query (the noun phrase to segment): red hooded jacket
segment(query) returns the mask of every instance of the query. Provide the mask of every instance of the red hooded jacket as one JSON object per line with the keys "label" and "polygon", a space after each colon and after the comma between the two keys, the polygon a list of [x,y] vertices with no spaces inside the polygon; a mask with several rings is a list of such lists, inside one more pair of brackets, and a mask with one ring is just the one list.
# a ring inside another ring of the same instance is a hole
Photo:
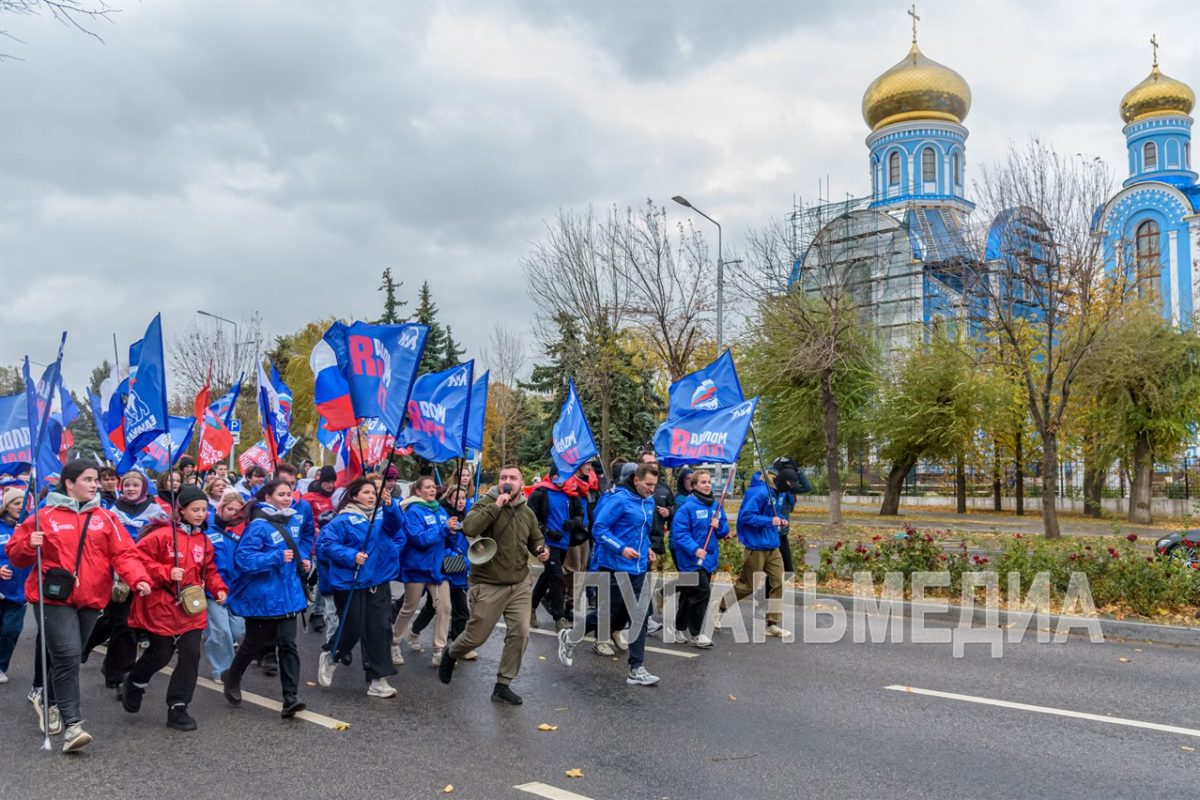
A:
{"label": "red hooded jacket", "polygon": [[[74,573],[82,523],[90,511],[91,516],[80,560],[75,587],[65,604],[47,599],[46,604],[96,609],[103,608],[111,599],[114,570],[131,587],[150,579],[128,532],[112,513],[100,506],[98,495],[80,508],[77,502],[59,493],[50,493],[45,506],[18,526],[6,547],[10,563],[19,567],[35,566],[36,550],[30,543],[30,534],[36,529],[44,532],[42,551],[43,571],[58,567]],[[25,589],[27,601],[32,604],[38,601],[38,576],[34,570],[29,576]]]}
{"label": "red hooded jacket", "polygon": [[171,523],[156,526],[140,536],[136,548],[150,577],[152,591],[148,596],[134,596],[128,624],[132,628],[138,628],[163,636],[173,636],[206,627],[207,611],[192,616],[184,612],[177,599],[177,584],[169,578],[177,557],[178,565],[185,571],[181,586],[202,584],[213,598],[228,590],[213,562],[214,550],[210,540],[203,530],[198,528],[191,532],[178,523],[173,534]]}

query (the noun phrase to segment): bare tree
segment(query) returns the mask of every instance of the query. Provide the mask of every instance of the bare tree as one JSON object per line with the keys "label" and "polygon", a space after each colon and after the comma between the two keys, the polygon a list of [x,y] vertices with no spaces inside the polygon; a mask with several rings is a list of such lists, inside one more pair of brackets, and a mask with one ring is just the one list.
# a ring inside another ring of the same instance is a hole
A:
{"label": "bare tree", "polygon": [[630,304],[630,286],[621,262],[625,252],[621,220],[615,211],[610,211],[603,220],[598,220],[590,207],[583,213],[560,210],[555,220],[546,226],[546,235],[522,261],[528,292],[539,308],[537,322],[543,346],[548,348],[556,336],[555,318],[561,314],[579,320],[584,334],[597,351],[596,363],[584,374],[573,376],[577,383],[588,386],[599,400],[601,411],[599,447],[602,459],[607,463],[611,457],[612,397],[616,372],[620,367],[619,337],[628,320]]}
{"label": "bare tree", "polygon": [[[118,12],[103,0],[0,0],[0,20],[17,15],[35,15],[48,13],[56,20],[102,42],[101,38],[90,26],[98,20],[111,21],[111,15]],[[6,28],[0,28],[0,36],[15,41],[21,41]],[[0,54],[0,58],[14,57],[8,54]]]}
{"label": "bare tree", "polygon": [[678,227],[677,241],[673,241],[665,210],[648,201],[638,213],[629,208],[622,217],[613,216],[621,258],[613,265],[629,288],[630,317],[637,329],[642,332],[672,382],[693,369],[695,356],[707,339],[710,328],[709,314],[712,310],[712,272],[707,243],[690,225]]}
{"label": "bare tree", "polygon": [[213,397],[225,391],[242,375],[250,375],[254,369],[254,360],[257,348],[262,342],[261,319],[256,312],[239,320],[237,332],[240,340],[235,343],[230,326],[208,319],[193,319],[186,328],[171,341],[168,349],[173,387],[178,395],[190,405],[192,397],[201,389],[208,378],[211,368]]}
{"label": "bare tree", "polygon": [[[980,237],[979,246],[987,258],[991,275],[977,287],[988,306],[989,325],[1023,385],[1032,421],[1042,443],[1041,483],[1044,532],[1047,539],[1061,536],[1055,501],[1058,490],[1059,439],[1074,383],[1086,358],[1102,343],[1119,318],[1123,304],[1137,291],[1137,280],[1130,268],[1110,269],[1104,237],[1092,228],[1094,216],[1111,195],[1114,181],[1102,160],[1065,157],[1034,137],[1024,147],[1013,146],[1004,162],[985,171],[976,189],[983,220],[995,220]],[[1117,247],[1116,260],[1120,262],[1123,248]]]}
{"label": "bare tree", "polygon": [[494,423],[497,434],[495,445],[500,449],[495,462],[502,466],[512,460],[508,457],[515,447],[510,448],[509,433],[516,421],[515,417],[522,407],[521,399],[517,389],[517,379],[523,370],[526,360],[526,346],[520,334],[499,321],[493,327],[488,348],[483,355],[483,359],[491,373],[489,380],[489,396],[496,418]]}

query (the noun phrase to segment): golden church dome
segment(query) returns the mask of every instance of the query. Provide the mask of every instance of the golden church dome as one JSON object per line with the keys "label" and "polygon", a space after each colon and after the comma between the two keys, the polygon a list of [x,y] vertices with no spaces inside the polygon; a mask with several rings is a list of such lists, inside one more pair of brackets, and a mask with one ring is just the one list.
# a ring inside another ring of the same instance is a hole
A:
{"label": "golden church dome", "polygon": [[908,55],[900,62],[875,79],[868,87],[863,97],[862,106],[863,118],[874,131],[885,125],[912,120],[940,120],[961,123],[970,109],[971,99],[970,89],[963,77],[953,70],[926,57],[914,41]]}
{"label": "golden church dome", "polygon": [[1162,74],[1156,62],[1149,76],[1124,95],[1120,105],[1120,115],[1126,124],[1152,117],[1173,114],[1190,114],[1195,104],[1195,94],[1187,84]]}

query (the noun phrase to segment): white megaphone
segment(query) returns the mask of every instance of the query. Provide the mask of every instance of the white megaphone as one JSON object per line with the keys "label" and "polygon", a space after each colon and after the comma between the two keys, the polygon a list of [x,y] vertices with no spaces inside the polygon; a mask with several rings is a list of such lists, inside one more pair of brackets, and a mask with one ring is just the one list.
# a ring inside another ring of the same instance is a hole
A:
{"label": "white megaphone", "polygon": [[478,537],[473,539],[469,539],[468,560],[473,565],[481,565],[486,563],[494,557],[497,551],[498,546],[494,539],[486,537]]}

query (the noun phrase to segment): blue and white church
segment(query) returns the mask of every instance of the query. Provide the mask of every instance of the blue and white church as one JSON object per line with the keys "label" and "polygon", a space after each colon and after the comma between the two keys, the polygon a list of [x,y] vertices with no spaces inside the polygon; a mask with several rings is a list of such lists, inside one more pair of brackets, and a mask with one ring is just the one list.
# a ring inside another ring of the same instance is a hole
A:
{"label": "blue and white church", "polygon": [[1139,294],[1161,300],[1163,316],[1180,325],[1192,325],[1200,304],[1200,187],[1192,161],[1191,140],[1195,94],[1189,86],[1160,72],[1156,39],[1152,39],[1154,56],[1150,74],[1125,94],[1119,106],[1128,153],[1128,176],[1121,189],[1098,213],[1097,227],[1105,236],[1106,254],[1112,269],[1127,269],[1137,280]]}

